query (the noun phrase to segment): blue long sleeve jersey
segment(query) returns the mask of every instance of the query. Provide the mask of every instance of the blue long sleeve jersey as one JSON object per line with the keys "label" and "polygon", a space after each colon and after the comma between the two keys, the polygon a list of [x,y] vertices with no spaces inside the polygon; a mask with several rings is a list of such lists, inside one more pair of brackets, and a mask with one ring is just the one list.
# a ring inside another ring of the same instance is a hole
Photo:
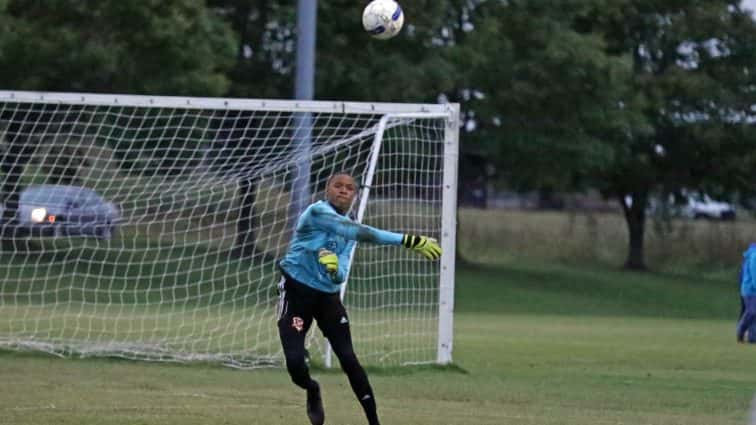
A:
{"label": "blue long sleeve jersey", "polygon": [[[338,292],[348,273],[350,266],[350,253],[356,241],[385,245],[401,245],[403,235],[356,223],[347,216],[339,214],[331,204],[326,201],[318,201],[307,208],[300,216],[287,253],[279,264],[283,271],[294,279],[317,290],[329,293]],[[339,265],[337,273],[333,276],[327,273],[323,265],[319,263],[319,250],[324,248],[338,255]]]}
{"label": "blue long sleeve jersey", "polygon": [[741,282],[741,295],[747,297],[756,296],[756,244],[751,244],[745,252],[740,274]]}

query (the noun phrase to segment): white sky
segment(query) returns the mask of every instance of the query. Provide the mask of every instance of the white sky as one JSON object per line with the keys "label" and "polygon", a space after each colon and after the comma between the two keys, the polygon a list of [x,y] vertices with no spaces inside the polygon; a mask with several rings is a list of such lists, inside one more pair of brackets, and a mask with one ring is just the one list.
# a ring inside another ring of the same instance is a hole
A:
{"label": "white sky", "polygon": [[750,11],[755,11],[756,9],[756,0],[743,0],[742,2],[742,6],[745,8],[752,10]]}

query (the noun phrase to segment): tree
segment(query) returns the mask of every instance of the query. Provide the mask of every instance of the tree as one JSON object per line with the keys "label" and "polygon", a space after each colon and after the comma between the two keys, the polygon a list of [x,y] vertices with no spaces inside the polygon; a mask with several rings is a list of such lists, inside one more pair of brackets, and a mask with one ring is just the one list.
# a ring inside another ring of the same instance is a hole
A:
{"label": "tree", "polygon": [[631,132],[628,138],[613,138],[611,166],[595,173],[594,180],[604,193],[617,199],[622,206],[629,229],[629,251],[625,266],[632,269],[645,269],[643,246],[645,213],[649,196],[678,194],[685,189],[699,189],[717,195],[753,192],[753,170],[756,163],[754,127],[748,120],[753,118],[756,101],[756,26],[751,16],[740,8],[739,1],[671,1],[630,0],[616,3],[614,8],[596,8],[583,14],[587,29],[606,34],[608,54],[632,55],[633,67],[632,84],[636,93],[642,94],[645,102],[641,110],[653,132]]}

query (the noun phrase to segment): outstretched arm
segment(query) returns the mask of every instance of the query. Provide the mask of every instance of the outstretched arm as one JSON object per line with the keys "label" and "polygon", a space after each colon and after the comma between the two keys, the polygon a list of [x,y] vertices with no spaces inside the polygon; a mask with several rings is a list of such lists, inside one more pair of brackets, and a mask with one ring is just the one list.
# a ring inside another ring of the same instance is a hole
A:
{"label": "outstretched arm", "polygon": [[316,227],[338,235],[348,240],[353,240],[361,242],[368,242],[383,245],[400,245],[402,242],[403,235],[398,233],[391,232],[379,229],[366,225],[355,223],[348,219],[333,212],[316,209],[312,209],[312,219],[311,224]]}
{"label": "outstretched arm", "polygon": [[441,249],[436,240],[428,237],[390,232],[361,224],[355,223],[333,212],[316,209],[311,211],[312,225],[321,229],[341,236],[348,240],[373,243],[383,245],[402,245],[419,253],[432,260],[438,260],[441,255]]}

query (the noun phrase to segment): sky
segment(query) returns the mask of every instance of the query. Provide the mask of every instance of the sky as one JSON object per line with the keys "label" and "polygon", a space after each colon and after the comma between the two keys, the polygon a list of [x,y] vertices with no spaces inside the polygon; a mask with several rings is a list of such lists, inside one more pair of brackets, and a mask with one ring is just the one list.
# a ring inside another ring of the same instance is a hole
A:
{"label": "sky", "polygon": [[756,10],[756,0],[743,0],[742,2],[742,6],[745,8],[749,9],[752,11]]}

